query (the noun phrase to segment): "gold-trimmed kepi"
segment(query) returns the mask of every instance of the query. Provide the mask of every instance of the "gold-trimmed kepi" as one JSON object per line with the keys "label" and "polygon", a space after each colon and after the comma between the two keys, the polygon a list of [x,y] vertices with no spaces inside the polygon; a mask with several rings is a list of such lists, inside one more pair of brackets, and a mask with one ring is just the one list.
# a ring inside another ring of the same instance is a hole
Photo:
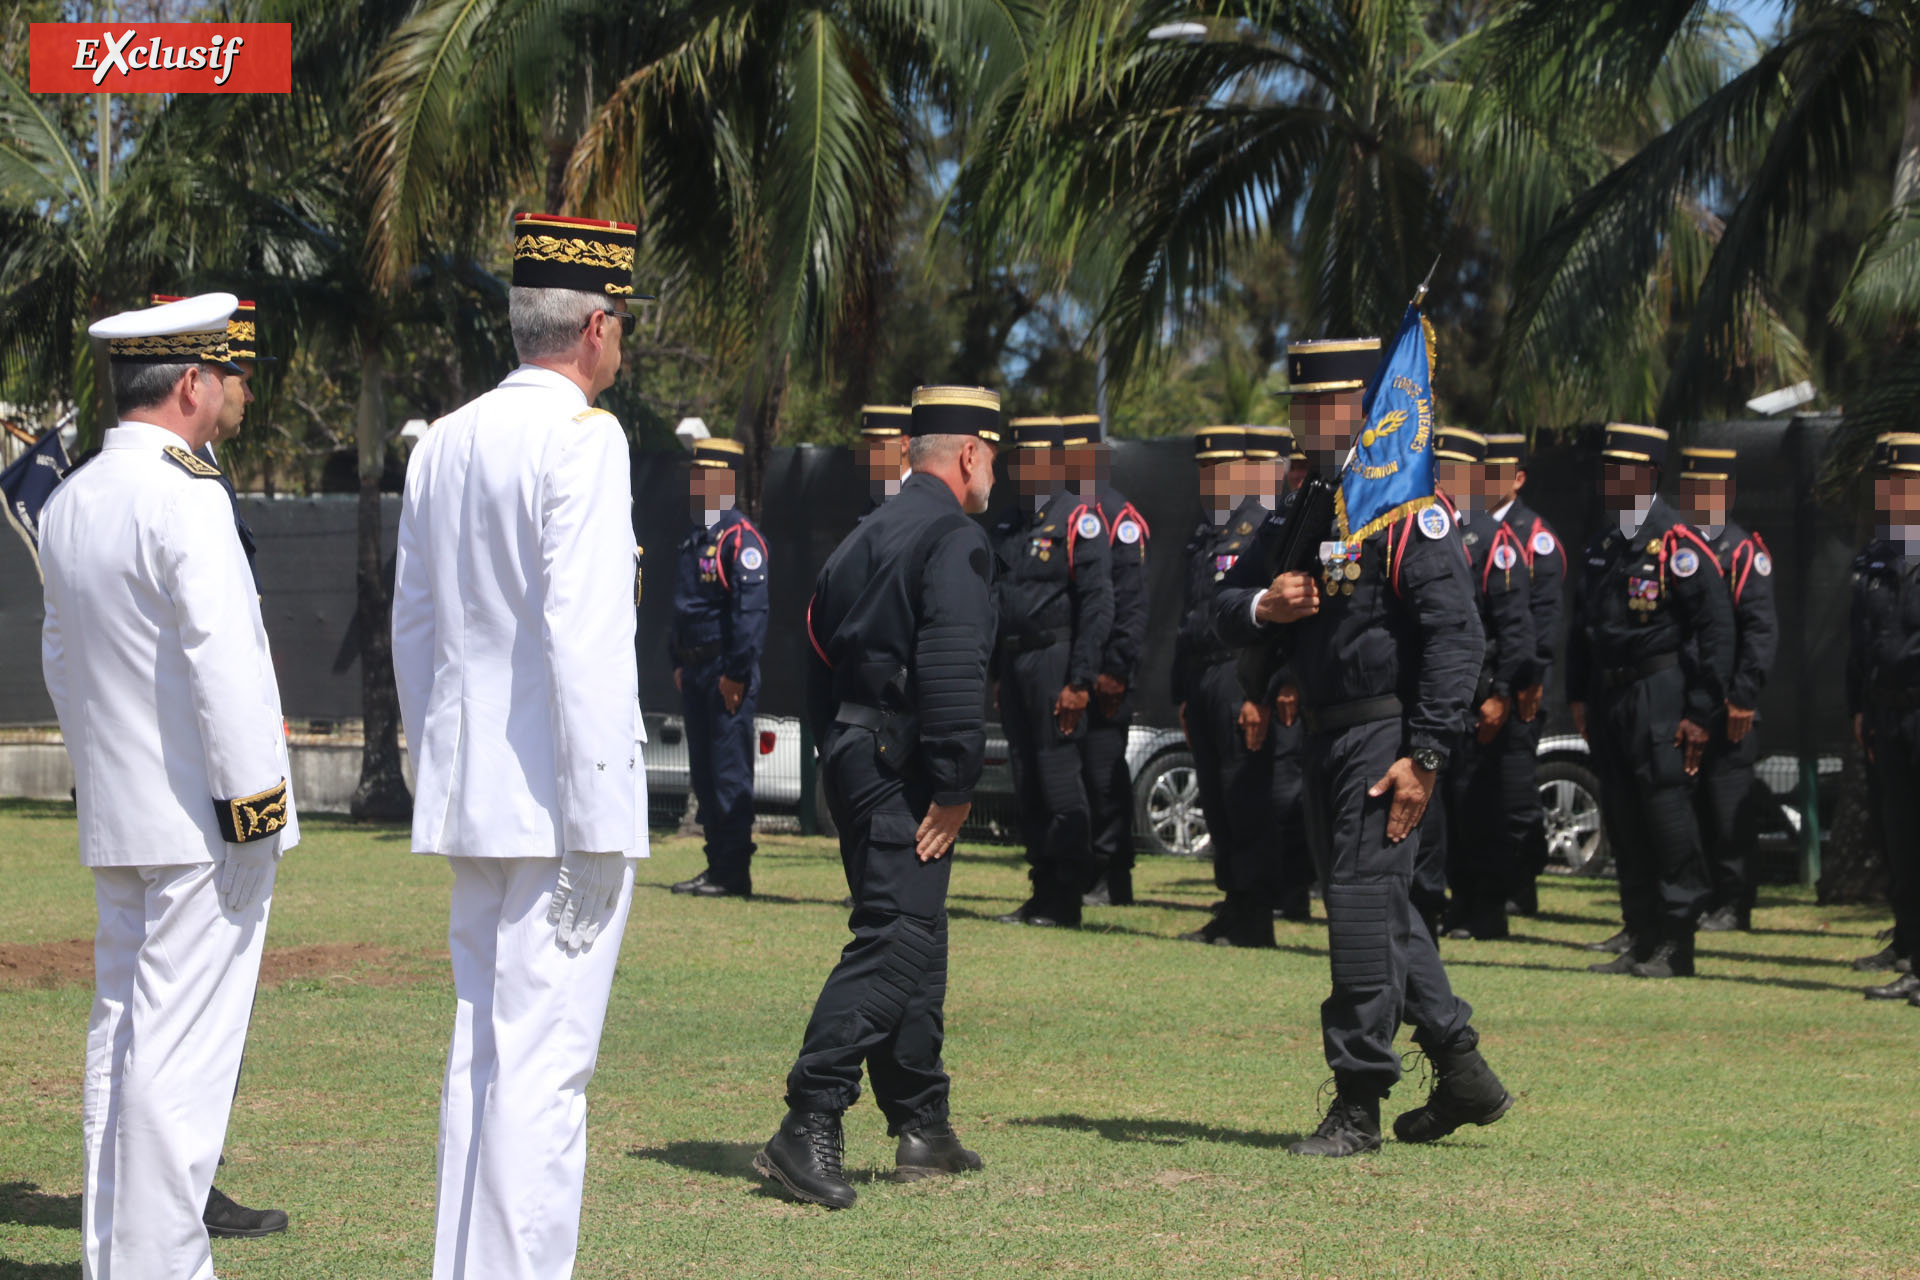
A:
{"label": "gold-trimmed kepi", "polygon": [[537,213],[516,213],[513,218],[514,244],[511,283],[518,287],[567,289],[616,297],[651,297],[635,294],[633,283],[637,227],[629,223]]}
{"label": "gold-trimmed kepi", "polygon": [[1602,458],[1611,461],[1652,465],[1658,467],[1664,464],[1670,434],[1664,429],[1634,424],[1608,423],[1605,428]]}
{"label": "gold-trimmed kepi", "polygon": [[1437,459],[1479,464],[1486,460],[1488,441],[1484,435],[1460,427],[1439,427],[1435,433],[1433,456]]}
{"label": "gold-trimmed kepi", "polygon": [[1737,458],[1737,450],[1729,448],[1719,448],[1688,445],[1679,449],[1683,470],[1680,478],[1684,480],[1701,481],[1728,480],[1732,478],[1733,463]]}
{"label": "gold-trimmed kepi", "polygon": [[1065,443],[1069,446],[1099,444],[1104,442],[1104,429],[1100,416],[1096,414],[1064,415],[1060,420],[1064,430]]}
{"label": "gold-trimmed kepi", "polygon": [[1248,425],[1242,428],[1246,458],[1253,461],[1271,461],[1291,458],[1294,447],[1294,434],[1288,426],[1259,425]]}
{"label": "gold-trimmed kepi", "polygon": [[1014,447],[1020,449],[1056,448],[1066,444],[1066,429],[1061,419],[1053,416],[1026,416],[1009,419],[1008,425]]}
{"label": "gold-trimmed kepi", "polygon": [[1490,466],[1501,465],[1525,466],[1527,459],[1527,437],[1522,433],[1487,433],[1485,437],[1486,447],[1485,464]]}
{"label": "gold-trimmed kepi", "polygon": [[738,470],[743,466],[745,450],[742,442],[725,438],[712,437],[694,441],[691,463],[693,467]]}
{"label": "gold-trimmed kepi", "polygon": [[916,388],[913,395],[910,437],[933,435],[974,435],[995,446],[1001,443],[1000,396],[989,388],[973,386],[931,385]]}
{"label": "gold-trimmed kepi", "polygon": [[214,292],[180,299],[166,304],[109,316],[89,326],[89,336],[107,341],[109,358],[124,362],[159,363],[204,362],[223,365],[230,362],[227,324],[239,301],[232,293]]}
{"label": "gold-trimmed kepi", "polygon": [[1245,460],[1247,436],[1244,427],[1223,425],[1197,428],[1193,432],[1196,461],[1207,463]]}
{"label": "gold-trimmed kepi", "polygon": [[[259,354],[257,332],[257,305],[253,300],[239,299],[227,325],[229,356],[231,361],[247,360],[257,364],[274,362],[274,357],[263,357]],[[149,300],[156,306],[182,301],[182,296],[155,293]]]}
{"label": "gold-trimmed kepi", "polygon": [[889,405],[864,405],[861,410],[860,434],[869,439],[882,439],[902,436],[906,434],[912,420],[911,406]]}
{"label": "gold-trimmed kepi", "polygon": [[1876,440],[1874,465],[1878,470],[1920,474],[1920,434],[1900,432],[1883,435]]}
{"label": "gold-trimmed kepi", "polygon": [[1287,349],[1289,386],[1278,393],[1285,395],[1313,394],[1361,390],[1380,363],[1382,342],[1376,338],[1313,340],[1290,343]]}

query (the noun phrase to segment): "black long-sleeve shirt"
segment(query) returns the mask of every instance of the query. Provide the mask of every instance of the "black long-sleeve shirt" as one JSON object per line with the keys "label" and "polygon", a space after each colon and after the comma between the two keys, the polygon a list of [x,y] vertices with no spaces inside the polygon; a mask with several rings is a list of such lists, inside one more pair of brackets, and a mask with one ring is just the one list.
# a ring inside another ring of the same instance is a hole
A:
{"label": "black long-sleeve shirt", "polygon": [[1149,612],[1149,595],[1147,569],[1150,528],[1132,503],[1119,491],[1107,488],[1098,495],[1096,509],[1109,531],[1109,566],[1113,598],[1113,620],[1101,659],[1099,673],[1109,675],[1130,688],[1135,682],[1146,643]]}
{"label": "black long-sleeve shirt", "polygon": [[995,631],[992,555],[985,529],[965,515],[950,489],[934,476],[910,475],[899,494],[863,519],[825,562],[806,614],[809,637],[809,710],[817,738],[823,740],[842,702],[913,714],[918,723],[918,745],[906,767],[930,778],[934,804],[969,802],[984,763],[987,663]]}
{"label": "black long-sleeve shirt", "polygon": [[1067,684],[1087,690],[1099,672],[1115,616],[1107,530],[1093,505],[1065,491],[1055,494],[1038,512],[1011,512],[994,531],[993,542],[999,565],[995,580],[1001,639],[1020,642],[1051,634],[1070,643]]}
{"label": "black long-sleeve shirt", "polygon": [[1520,541],[1510,526],[1482,511],[1465,515],[1461,525],[1481,622],[1487,637],[1481,696],[1496,695],[1507,698],[1534,684],[1538,661],[1530,598],[1530,573]]}
{"label": "black long-sleeve shirt", "polygon": [[1231,568],[1253,545],[1270,513],[1258,500],[1249,498],[1229,515],[1224,525],[1216,526],[1210,519],[1201,521],[1186,545],[1187,580],[1184,609],[1175,640],[1171,682],[1172,699],[1176,704],[1185,703],[1197,685],[1199,678],[1208,666],[1232,657],[1232,649],[1219,638],[1213,616],[1213,600]]}
{"label": "black long-sleeve shirt", "polygon": [[1870,710],[1877,695],[1889,692],[1907,693],[1920,687],[1920,560],[1907,558],[1900,546],[1878,538],[1868,544],[1854,560],[1851,573],[1850,641],[1846,673],[1846,689],[1850,713],[1859,714]]}
{"label": "black long-sleeve shirt", "polygon": [[1565,546],[1550,526],[1521,499],[1514,498],[1501,518],[1520,539],[1530,570],[1529,604],[1537,656],[1533,682],[1540,685],[1546,682],[1561,643],[1561,628],[1565,602],[1565,583],[1568,571]]}
{"label": "black long-sleeve shirt", "polygon": [[1735,653],[1726,695],[1728,704],[1750,711],[1756,708],[1778,652],[1778,627],[1774,600],[1772,559],[1761,536],[1731,522],[1707,540],[1730,592],[1736,625]]}

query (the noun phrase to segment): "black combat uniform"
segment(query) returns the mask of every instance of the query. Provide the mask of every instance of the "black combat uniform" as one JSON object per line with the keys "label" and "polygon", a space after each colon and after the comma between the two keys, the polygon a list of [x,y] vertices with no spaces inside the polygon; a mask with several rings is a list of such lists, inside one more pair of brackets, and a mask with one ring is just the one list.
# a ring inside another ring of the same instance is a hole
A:
{"label": "black combat uniform", "polygon": [[1124,495],[1108,487],[1097,496],[1095,510],[1109,531],[1109,562],[1113,600],[1113,620],[1097,673],[1118,680],[1126,690],[1109,715],[1096,692],[1088,707],[1081,752],[1090,812],[1090,842],[1095,879],[1105,879],[1107,902],[1116,906],[1132,903],[1132,871],[1135,861],[1133,830],[1133,788],[1125,750],[1134,713],[1133,691],[1146,641],[1149,607],[1147,568],[1150,531],[1146,521]]}
{"label": "black combat uniform", "polygon": [[1674,737],[1681,718],[1711,730],[1720,713],[1731,668],[1734,634],[1731,604],[1724,582],[1702,551],[1674,534],[1679,523],[1666,502],[1656,497],[1643,523],[1629,536],[1616,525],[1591,539],[1576,584],[1568,655],[1567,698],[1586,703],[1586,729],[1600,783],[1602,812],[1617,870],[1624,929],[1603,947],[1620,950],[1620,960],[1595,969],[1625,973],[1656,959],[1674,974],[1691,973],[1694,929],[1708,889],[1683,752]]}
{"label": "black combat uniform", "polygon": [[1064,491],[1054,495],[1038,512],[1017,510],[1002,519],[994,533],[998,641],[994,671],[1033,889],[1032,898],[1009,918],[1073,926],[1081,920],[1082,895],[1095,877],[1090,842],[1090,812],[1079,747],[1087,725],[1085,713],[1071,735],[1060,732],[1053,708],[1063,688],[1090,691],[1101,664],[1114,617],[1107,528],[1092,504]]}
{"label": "black combat uniform", "polygon": [[[1435,503],[1358,543],[1328,543],[1320,549],[1320,612],[1277,631],[1305,704],[1308,824],[1328,914],[1332,991],[1322,1007],[1323,1041],[1343,1102],[1369,1101],[1373,1113],[1402,1073],[1393,1040],[1402,1021],[1414,1025],[1416,1043],[1435,1056],[1467,1052],[1477,1041],[1467,1004],[1453,993],[1431,932],[1412,904],[1411,886],[1422,847],[1434,834],[1424,822],[1396,844],[1385,837],[1392,797],[1368,794],[1396,761],[1418,751],[1445,755],[1455,748],[1477,677],[1484,642],[1461,544],[1450,515]],[[1215,600],[1216,624],[1224,641],[1242,647],[1276,640],[1252,615],[1282,522],[1270,519],[1253,554],[1241,556]]]}
{"label": "black combat uniform", "polygon": [[[1446,789],[1447,881],[1453,896],[1448,924],[1454,936],[1487,939],[1508,937],[1507,900],[1526,853],[1538,802],[1534,789],[1533,736],[1520,726],[1514,706],[1517,693],[1536,682],[1537,651],[1530,600],[1530,576],[1520,542],[1511,527],[1486,512],[1472,512],[1459,520],[1485,639],[1485,654],[1463,736],[1449,764]],[[1509,714],[1497,733],[1487,742],[1478,741],[1478,708],[1493,696],[1505,700]]]}
{"label": "black combat uniform", "polygon": [[1185,611],[1176,637],[1171,684],[1174,703],[1180,707],[1192,752],[1217,884],[1226,899],[1212,921],[1190,938],[1242,946],[1274,946],[1272,908],[1279,889],[1273,869],[1280,849],[1273,827],[1272,733],[1257,752],[1249,749],[1238,716],[1249,699],[1237,669],[1237,653],[1219,637],[1213,607],[1215,595],[1239,559],[1252,548],[1270,513],[1257,499],[1248,498],[1220,526],[1204,520],[1186,546],[1188,573]]}
{"label": "black combat uniform", "polygon": [[[1869,998],[1908,998],[1920,1005],[1920,981],[1910,971],[1920,945],[1920,557],[1908,556],[1900,544],[1875,539],[1854,559],[1851,576],[1850,641],[1846,677],[1849,712],[1860,718],[1890,874],[1890,900],[1894,918],[1893,938],[1886,950],[1855,962],[1861,970],[1906,968],[1887,985],[1868,990]],[[1920,445],[1894,445],[1894,458],[1906,457],[1911,469],[1920,472]]]}
{"label": "black combat uniform", "polygon": [[[1760,755],[1757,720],[1738,744],[1729,741],[1724,718],[1714,732],[1702,763],[1695,799],[1709,879],[1708,910],[1719,918],[1716,928],[1749,928],[1755,893],[1751,865],[1764,810],[1764,798],[1756,793],[1755,766]],[[1735,618],[1735,652],[1725,702],[1748,711],[1755,711],[1778,650],[1778,628],[1774,601],[1771,556],[1760,536],[1730,522],[1716,532],[1700,531],[1707,550],[1727,584]]]}
{"label": "black combat uniform", "polygon": [[968,804],[984,762],[987,664],[993,636],[992,559],[987,537],[940,478],[917,474],[906,479],[899,494],[862,521],[822,567],[809,607],[808,714],[819,743],[824,795],[837,826],[852,908],[849,941],[819,996],[785,1090],[790,1113],[755,1165],[805,1198],[843,1208],[855,1199],[841,1172],[840,1114],[857,1099],[863,1062],[891,1133],[902,1135],[901,1151],[925,1150],[927,1135],[942,1135],[945,1151],[960,1152],[947,1123],[950,1080],[941,1060],[948,931],[946,901],[953,856],[919,859],[916,834],[931,805]]}

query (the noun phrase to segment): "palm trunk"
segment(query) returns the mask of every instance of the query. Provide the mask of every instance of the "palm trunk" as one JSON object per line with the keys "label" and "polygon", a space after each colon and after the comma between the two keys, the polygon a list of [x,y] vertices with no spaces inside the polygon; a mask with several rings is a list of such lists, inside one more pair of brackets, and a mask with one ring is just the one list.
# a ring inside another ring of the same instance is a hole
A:
{"label": "palm trunk", "polygon": [[760,519],[764,479],[778,427],[789,370],[788,356],[782,351],[770,351],[763,361],[759,375],[750,382],[742,398],[736,418],[735,437],[745,446],[748,465],[740,483],[738,505],[751,519]]}
{"label": "palm trunk", "polygon": [[410,818],[412,802],[403,774],[398,738],[399,719],[390,640],[391,572],[384,557],[380,486],[386,451],[385,356],[384,337],[375,325],[367,325],[361,333],[361,383],[356,418],[359,479],[356,581],[362,675],[363,749],[361,776],[350,806],[354,818],[401,822]]}

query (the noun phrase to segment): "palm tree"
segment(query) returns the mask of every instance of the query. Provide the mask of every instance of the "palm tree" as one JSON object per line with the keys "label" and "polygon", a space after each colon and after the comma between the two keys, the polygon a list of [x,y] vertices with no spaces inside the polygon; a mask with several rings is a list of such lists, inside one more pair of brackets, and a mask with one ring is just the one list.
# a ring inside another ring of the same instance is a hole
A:
{"label": "palm tree", "polygon": [[549,208],[640,221],[651,260],[734,378],[734,435],[750,446],[746,502],[751,509],[779,421],[793,360],[824,355],[863,306],[893,241],[919,127],[916,112],[937,89],[969,101],[1017,65],[1028,2],[701,0],[648,9],[611,0],[543,5],[509,0],[432,0],[398,37],[376,73],[374,119],[363,141],[376,179],[375,236],[379,267],[390,279],[408,264],[413,229],[444,206],[460,175],[484,171],[491,157],[531,134],[544,145]]}

